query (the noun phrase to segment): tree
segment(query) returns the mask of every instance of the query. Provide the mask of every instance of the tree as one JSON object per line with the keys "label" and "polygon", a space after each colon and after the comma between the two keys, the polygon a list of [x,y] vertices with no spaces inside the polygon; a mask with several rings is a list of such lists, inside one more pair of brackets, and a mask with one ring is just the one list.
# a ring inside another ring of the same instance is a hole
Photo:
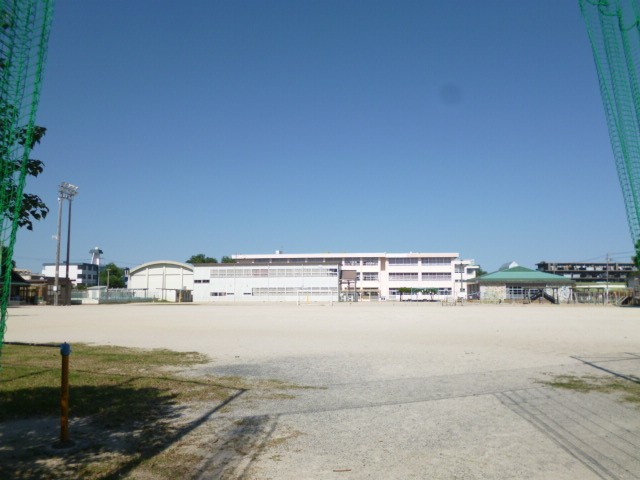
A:
{"label": "tree", "polygon": [[218,263],[217,259],[213,258],[214,257],[209,257],[202,253],[197,254],[193,255],[184,263],[196,264],[207,263]]}
{"label": "tree", "polygon": [[[39,220],[44,219],[50,210],[38,195],[23,192],[18,196],[19,186],[16,180],[20,171],[26,172],[26,175],[36,177],[44,171],[44,163],[36,159],[27,159],[25,165],[19,151],[30,152],[36,144],[39,144],[47,129],[38,125],[31,128],[24,126],[15,127],[20,114],[19,109],[7,101],[4,97],[0,101],[0,158],[2,166],[2,177],[0,186],[7,201],[3,215],[12,221],[17,220],[19,227],[25,227],[29,230],[33,230],[33,220]],[[4,77],[5,71],[10,68],[10,62],[8,58],[0,56],[0,76]],[[1,24],[4,30],[8,30],[11,26],[11,22],[5,21]],[[22,201],[17,213],[18,200]]]}
{"label": "tree", "polygon": [[100,285],[104,285],[110,288],[125,288],[125,274],[124,270],[113,263],[110,263],[101,268],[100,277]]}
{"label": "tree", "polygon": [[[9,129],[7,111],[11,107],[0,102],[0,156],[4,165],[7,177],[3,179],[2,186],[9,201],[4,214],[12,221],[17,217],[19,227],[25,227],[29,230],[33,230],[33,220],[39,220],[44,219],[50,210],[38,195],[22,192],[22,203],[19,211],[15,212],[18,198],[17,194],[18,186],[15,180],[15,174],[22,169],[22,161],[18,158],[12,158],[11,151],[16,143],[23,147],[28,144],[30,150],[38,144],[47,131],[44,127],[35,126],[30,140],[26,128],[20,128],[16,136],[14,144],[10,144],[11,140],[7,138]],[[44,163],[36,159],[27,159],[26,170],[27,175],[36,177],[44,171]]]}
{"label": "tree", "polygon": [[632,257],[632,260],[638,270],[640,270],[640,240],[638,240],[635,245],[635,250],[636,254]]}
{"label": "tree", "polygon": [[476,271],[476,277],[479,277],[487,274],[487,272],[486,271],[482,269],[482,267],[478,265],[478,269]]}
{"label": "tree", "polygon": [[227,264],[232,263],[236,263],[238,262],[234,259],[228,256],[223,256],[221,260],[221,263],[225,263]]}

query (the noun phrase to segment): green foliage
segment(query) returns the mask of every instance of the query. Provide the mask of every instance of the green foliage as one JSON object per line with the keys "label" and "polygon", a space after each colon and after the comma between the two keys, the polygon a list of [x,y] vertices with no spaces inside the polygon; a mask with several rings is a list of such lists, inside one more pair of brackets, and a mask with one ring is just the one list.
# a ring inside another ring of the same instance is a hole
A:
{"label": "green foliage", "polygon": [[[39,126],[33,126],[30,130],[27,126],[14,127],[20,115],[17,107],[0,98],[0,157],[2,164],[2,194],[6,201],[3,214],[12,221],[17,219],[19,227],[25,227],[29,230],[33,230],[33,220],[43,220],[49,212],[49,209],[39,196],[23,192],[21,196],[21,206],[17,209],[19,197],[18,195],[19,185],[16,180],[20,171],[26,172],[26,175],[36,177],[44,171],[44,163],[36,159],[27,159],[25,166],[21,157],[15,155],[15,151],[23,149],[30,152],[35,145],[39,144],[47,129]],[[0,76],[4,76],[5,71],[9,66],[8,59],[0,56]],[[4,31],[11,27],[11,23],[5,21],[1,26]]]}
{"label": "green foliage", "polygon": [[[6,246],[1,246],[1,258],[4,259],[9,255],[9,248]],[[13,259],[12,262],[12,269],[16,269],[16,263]],[[2,264],[2,275],[4,275],[5,265],[3,261]]]}
{"label": "green foliage", "polygon": [[0,101],[0,157],[2,161],[4,172],[2,186],[7,203],[4,214],[12,221],[17,218],[19,227],[25,227],[29,230],[33,230],[33,221],[43,219],[49,214],[49,209],[39,196],[23,192],[20,209],[16,212],[17,202],[19,198],[17,194],[19,186],[16,182],[16,174],[25,167],[26,175],[36,177],[44,171],[44,163],[36,159],[28,159],[26,165],[12,154],[17,145],[28,146],[30,151],[37,144],[39,144],[46,131],[43,127],[35,126],[30,136],[26,127],[19,128],[16,132],[12,132],[11,125],[14,114],[12,106]]}
{"label": "green foliage", "polygon": [[610,393],[615,392],[621,394],[621,400],[635,404],[640,408],[640,385],[636,381],[617,378],[587,376],[579,377],[571,375],[558,375],[549,381],[541,382],[550,386],[585,393],[593,392]]}
{"label": "green foliage", "polygon": [[476,277],[479,277],[487,274],[488,272],[485,271],[482,267],[478,265],[479,268],[476,271]]}
{"label": "green foliage", "polygon": [[100,285],[108,286],[108,288],[125,288],[125,274],[124,270],[113,263],[110,263],[101,268],[100,277]]}
{"label": "green foliage", "polygon": [[635,265],[636,268],[640,270],[640,240],[638,240],[635,245],[635,250],[636,254],[632,257],[632,261]]}
{"label": "green foliage", "polygon": [[209,257],[202,253],[197,253],[199,254],[192,255],[185,263],[195,264],[208,263],[218,263],[217,259],[212,257]]}
{"label": "green foliage", "polygon": [[223,256],[221,260],[221,263],[228,263],[226,264],[233,263],[237,263],[236,260],[228,256]]}
{"label": "green foliage", "polygon": [[418,288],[404,287],[400,287],[398,290],[399,293],[403,294],[407,293],[412,294],[416,293],[429,294],[437,294],[438,290],[437,288]]}

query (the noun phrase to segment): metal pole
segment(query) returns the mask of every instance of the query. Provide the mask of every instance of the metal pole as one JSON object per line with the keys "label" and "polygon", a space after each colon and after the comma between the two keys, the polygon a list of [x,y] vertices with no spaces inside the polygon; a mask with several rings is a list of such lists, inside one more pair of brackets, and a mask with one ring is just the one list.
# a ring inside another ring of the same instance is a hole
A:
{"label": "metal pole", "polygon": [[57,231],[57,238],[56,261],[55,268],[54,291],[54,305],[57,306],[58,305],[59,291],[59,276],[60,254],[61,227],[62,225],[62,204],[63,198],[61,194],[59,197],[59,211]]}
{"label": "metal pole", "polygon": [[70,248],[71,226],[72,200],[71,196],[68,200],[68,223],[67,240],[66,263],[66,289],[68,294],[65,303],[69,306],[71,303],[71,291],[70,272],[69,274],[70,266]]}
{"label": "metal pole", "polygon": [[61,346],[62,368],[61,383],[61,421],[60,444],[65,445],[70,442],[69,427],[69,357],[71,353],[71,346],[67,343],[63,343]]}
{"label": "metal pole", "polygon": [[607,252],[606,260],[607,264],[606,273],[606,286],[605,299],[604,303],[605,305],[609,303],[609,266],[610,258],[608,253]]}

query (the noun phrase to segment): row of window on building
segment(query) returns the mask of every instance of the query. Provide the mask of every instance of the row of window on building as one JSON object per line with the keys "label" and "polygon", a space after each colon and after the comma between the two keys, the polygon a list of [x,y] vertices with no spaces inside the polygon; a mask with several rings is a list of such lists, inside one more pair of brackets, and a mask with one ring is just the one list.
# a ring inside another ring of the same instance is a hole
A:
{"label": "row of window on building", "polygon": [[[334,268],[316,267],[294,268],[272,268],[268,269],[260,268],[239,268],[212,268],[210,272],[210,278],[271,278],[300,277],[304,276],[309,277],[338,277],[338,271]],[[451,281],[452,277],[451,272],[389,272],[389,281],[396,281],[443,281]],[[379,281],[379,272],[356,272],[356,281]],[[193,283],[209,283],[208,279],[196,279]]]}
{"label": "row of window on building", "polygon": [[[250,263],[260,264],[283,263],[293,264],[302,263],[309,263],[313,264],[324,263],[334,263],[338,262],[345,266],[378,266],[381,259],[374,257],[356,257],[334,258],[304,258],[284,258],[280,259],[264,258],[252,259]],[[423,265],[427,266],[440,265],[449,265],[456,259],[453,257],[397,257],[399,258],[389,257],[387,261],[389,265]],[[241,262],[247,262],[247,260],[242,259]]]}
{"label": "row of window on building", "polygon": [[[446,296],[451,296],[452,294],[452,288],[450,287],[443,287],[437,289],[437,292],[434,292],[433,295]],[[399,289],[394,288],[390,288],[389,291],[389,295],[392,297],[400,296],[400,292]],[[430,294],[425,294],[428,295],[432,295]]]}
{"label": "row of window on building", "polygon": [[96,274],[85,274],[81,273],[77,275],[77,279],[84,280],[96,280],[98,279],[98,275]]}
{"label": "row of window on building", "polygon": [[[324,295],[328,296],[333,295],[337,295],[338,289],[334,287],[310,287],[306,288],[290,287],[274,287],[270,288],[260,287],[255,287],[250,293],[245,291],[244,295],[257,296],[295,296],[314,295],[312,296]],[[229,296],[234,295],[234,292],[221,292],[210,292],[210,296],[214,297]]]}
{"label": "row of window on building", "polygon": [[[419,277],[417,272],[389,272],[389,281],[418,281]],[[451,273],[445,272],[422,272],[421,277],[422,281],[451,281]],[[375,279],[377,281],[377,274]]]}
{"label": "row of window on building", "polygon": [[239,267],[219,268],[212,268],[210,272],[210,278],[253,278],[274,277],[278,278],[287,277],[338,277],[338,268],[329,268],[321,266],[309,266],[298,268],[279,268],[275,267],[269,268],[243,268]]}

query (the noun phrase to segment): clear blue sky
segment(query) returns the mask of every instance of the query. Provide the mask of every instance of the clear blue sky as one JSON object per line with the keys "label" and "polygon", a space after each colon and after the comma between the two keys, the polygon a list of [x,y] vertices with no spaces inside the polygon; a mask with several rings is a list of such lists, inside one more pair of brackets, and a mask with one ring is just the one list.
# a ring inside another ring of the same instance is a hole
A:
{"label": "clear blue sky", "polygon": [[73,205],[71,261],[89,261],[89,249],[100,245],[106,259],[125,267],[160,259],[183,261],[196,252],[218,257],[235,253],[308,252],[357,252],[457,251],[491,271],[510,259],[532,268],[538,260],[602,260],[608,251],[618,260],[629,261],[632,245],[608,135],[591,50],[577,0],[391,1],[315,0],[177,1],[141,0],[80,1],[58,0],[37,123],[48,128],[46,137],[32,154],[46,163],[45,173],[28,183],[27,190],[40,195],[52,209],[46,220],[19,234],[15,257],[19,267],[40,270],[42,263],[55,261],[58,185],[63,180],[79,185],[80,192]]}

